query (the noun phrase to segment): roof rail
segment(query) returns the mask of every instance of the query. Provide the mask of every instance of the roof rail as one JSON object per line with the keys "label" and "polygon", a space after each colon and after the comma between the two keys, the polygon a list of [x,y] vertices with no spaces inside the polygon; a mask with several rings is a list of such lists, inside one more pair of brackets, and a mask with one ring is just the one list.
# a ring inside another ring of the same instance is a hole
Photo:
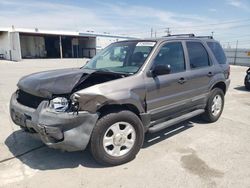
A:
{"label": "roof rail", "polygon": [[196,36],[192,33],[188,34],[177,34],[173,35],[169,34],[169,35],[163,37],[185,37],[183,36],[190,37],[194,37]]}
{"label": "roof rail", "polygon": [[196,38],[204,38],[213,39],[213,36],[196,36]]}

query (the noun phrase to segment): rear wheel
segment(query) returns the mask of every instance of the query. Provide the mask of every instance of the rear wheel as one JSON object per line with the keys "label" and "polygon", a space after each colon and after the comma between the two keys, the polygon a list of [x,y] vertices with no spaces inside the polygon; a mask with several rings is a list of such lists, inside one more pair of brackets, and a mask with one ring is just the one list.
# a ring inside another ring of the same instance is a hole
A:
{"label": "rear wheel", "polygon": [[117,165],[125,163],[135,158],[136,155],[139,151],[143,143],[144,139],[144,133],[143,126],[140,120],[137,115],[130,111],[124,110],[117,112],[111,112],[99,119],[93,131],[90,142],[90,146],[91,152],[96,161],[103,164],[108,165]]}
{"label": "rear wheel", "polygon": [[209,122],[214,122],[218,120],[221,115],[222,112],[224,107],[224,92],[219,88],[214,88],[211,92],[210,97],[209,97],[205,111],[206,112],[202,115],[203,119]]}

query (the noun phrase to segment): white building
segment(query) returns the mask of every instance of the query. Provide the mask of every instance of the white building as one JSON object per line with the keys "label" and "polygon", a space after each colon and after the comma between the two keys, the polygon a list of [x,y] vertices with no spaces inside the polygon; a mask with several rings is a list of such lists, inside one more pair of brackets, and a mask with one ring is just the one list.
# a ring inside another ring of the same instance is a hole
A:
{"label": "white building", "polygon": [[25,58],[92,58],[97,52],[105,47],[111,43],[122,40],[133,39],[130,37],[118,36],[106,34],[101,34],[90,32],[79,32],[57,31],[34,29],[24,29],[12,28],[10,29],[0,29],[0,58],[15,61],[19,61]]}

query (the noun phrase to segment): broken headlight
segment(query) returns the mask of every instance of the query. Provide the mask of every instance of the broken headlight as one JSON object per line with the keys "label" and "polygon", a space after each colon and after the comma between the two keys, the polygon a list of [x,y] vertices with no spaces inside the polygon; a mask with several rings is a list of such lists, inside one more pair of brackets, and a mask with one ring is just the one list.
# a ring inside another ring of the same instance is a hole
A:
{"label": "broken headlight", "polygon": [[49,107],[52,109],[53,109],[58,112],[63,112],[67,110],[69,106],[69,104],[68,99],[67,99],[63,97],[57,97],[53,99],[50,101],[50,103]]}

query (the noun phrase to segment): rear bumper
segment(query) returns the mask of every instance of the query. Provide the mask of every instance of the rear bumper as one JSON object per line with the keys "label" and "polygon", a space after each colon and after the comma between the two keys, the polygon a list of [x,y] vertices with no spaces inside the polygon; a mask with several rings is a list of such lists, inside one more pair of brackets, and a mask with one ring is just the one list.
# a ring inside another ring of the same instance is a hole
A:
{"label": "rear bumper", "polygon": [[16,99],[16,93],[14,93],[11,98],[10,105],[10,114],[12,119],[14,123],[22,127],[27,129],[31,132],[38,133],[42,141],[49,147],[63,150],[68,151],[73,151],[84,150],[88,143],[93,129],[95,125],[98,118],[98,114],[92,114],[83,110],[78,113],[66,112],[56,112],[48,108],[49,101],[42,101],[37,109],[30,108],[23,105],[19,103]]}

